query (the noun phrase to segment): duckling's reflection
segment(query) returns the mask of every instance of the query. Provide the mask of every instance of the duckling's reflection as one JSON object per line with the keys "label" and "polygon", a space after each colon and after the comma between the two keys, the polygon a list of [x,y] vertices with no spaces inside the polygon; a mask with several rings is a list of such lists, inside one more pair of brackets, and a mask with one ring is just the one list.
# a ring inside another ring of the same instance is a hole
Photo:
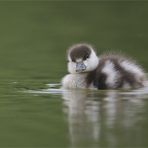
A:
{"label": "duckling's reflection", "polygon": [[[142,112],[143,105],[143,101],[137,96],[122,95],[115,91],[108,91],[104,93],[98,93],[94,91],[84,91],[73,90],[71,91],[66,91],[63,93],[64,105],[64,111],[66,114],[68,119],[69,129],[71,144],[74,148],[79,146],[83,147],[86,145],[91,147],[95,147],[103,145],[107,147],[108,143],[110,147],[116,146],[117,142],[126,140],[131,136],[126,133],[135,127],[136,130],[138,130],[136,124],[140,119],[139,112]],[[122,132],[122,138],[121,136],[118,132]]]}
{"label": "duckling's reflection", "polygon": [[99,121],[98,112],[99,114],[98,108],[99,110],[99,101],[88,100],[88,93],[84,91],[69,91],[65,93],[64,93],[63,97],[65,106],[66,106],[65,111],[68,115],[69,130],[72,144],[75,146],[78,144],[88,140],[91,141],[98,141],[99,133],[99,127],[98,125]]}

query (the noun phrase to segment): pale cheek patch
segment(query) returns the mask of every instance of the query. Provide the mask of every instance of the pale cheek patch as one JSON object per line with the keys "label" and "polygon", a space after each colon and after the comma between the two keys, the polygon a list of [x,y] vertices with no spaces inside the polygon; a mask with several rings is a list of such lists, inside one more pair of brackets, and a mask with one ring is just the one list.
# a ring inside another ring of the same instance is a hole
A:
{"label": "pale cheek patch", "polygon": [[106,62],[103,69],[102,70],[103,73],[107,75],[106,84],[107,85],[110,87],[115,87],[115,84],[118,76],[118,72],[114,69],[114,64],[110,61],[106,61]]}
{"label": "pale cheek patch", "polygon": [[72,61],[69,55],[68,56],[68,61],[71,62],[72,62]]}
{"label": "pale cheek patch", "polygon": [[92,49],[90,57],[86,60],[84,61],[84,65],[85,64],[87,68],[86,71],[92,71],[97,68],[99,62],[98,58],[93,50]]}
{"label": "pale cheek patch", "polygon": [[73,62],[68,62],[68,72],[71,73],[76,73],[76,64]]}

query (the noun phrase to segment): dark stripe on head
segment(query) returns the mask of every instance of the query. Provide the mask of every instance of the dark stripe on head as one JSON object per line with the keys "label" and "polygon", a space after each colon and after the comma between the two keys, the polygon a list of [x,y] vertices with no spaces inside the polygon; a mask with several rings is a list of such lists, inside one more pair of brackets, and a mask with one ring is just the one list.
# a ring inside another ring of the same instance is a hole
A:
{"label": "dark stripe on head", "polygon": [[74,60],[74,63],[76,59],[83,58],[81,59],[86,60],[88,57],[89,59],[89,57],[91,53],[91,48],[90,50],[91,46],[87,44],[77,44],[73,46],[69,49],[69,51],[68,52],[73,62]]}

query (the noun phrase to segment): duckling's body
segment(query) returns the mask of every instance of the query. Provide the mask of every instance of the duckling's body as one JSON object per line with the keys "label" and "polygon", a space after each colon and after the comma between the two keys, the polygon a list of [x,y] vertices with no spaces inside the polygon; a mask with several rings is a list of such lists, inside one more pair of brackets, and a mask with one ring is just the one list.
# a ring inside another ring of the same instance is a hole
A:
{"label": "duckling's body", "polygon": [[86,81],[87,80],[88,87],[89,85],[89,84],[93,83],[94,86],[99,89],[109,89],[128,88],[138,88],[144,86],[144,82],[145,76],[143,71],[142,68],[133,61],[120,55],[114,54],[107,54],[100,56],[100,58],[99,63],[96,69],[88,74]]}
{"label": "duckling's body", "polygon": [[142,68],[133,61],[120,55],[111,53],[109,54],[105,54],[101,56],[97,57],[95,52],[91,46],[86,44],[79,44],[72,46],[68,51],[68,70],[70,73],[63,78],[62,83],[63,88],[69,89],[74,88],[81,88],[102,89],[109,89],[130,88],[138,88],[144,86],[144,83],[145,75]]}

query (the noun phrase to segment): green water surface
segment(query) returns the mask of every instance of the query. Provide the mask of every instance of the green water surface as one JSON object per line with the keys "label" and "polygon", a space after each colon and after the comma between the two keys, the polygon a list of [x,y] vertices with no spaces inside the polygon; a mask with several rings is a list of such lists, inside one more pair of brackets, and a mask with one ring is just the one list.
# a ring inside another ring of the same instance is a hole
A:
{"label": "green water surface", "polygon": [[[84,147],[93,148],[103,147],[108,148],[117,148],[148,147],[148,100],[147,89],[143,93],[135,91],[131,93],[123,93],[119,91],[77,91],[61,92],[58,88],[55,92],[44,93],[43,89],[48,89],[47,83],[60,83],[61,78],[67,73],[66,66],[66,49],[71,45],[78,42],[85,42],[93,44],[99,54],[105,51],[112,51],[110,50],[120,51],[131,56],[139,62],[144,68],[147,73],[148,69],[148,2],[136,2],[132,1],[120,2],[110,1],[100,2],[94,1],[90,2],[58,1],[53,2],[49,1],[0,1],[0,147],[29,148],[45,147],[56,148],[86,148]],[[42,93],[29,93],[29,90],[40,91]]]}

